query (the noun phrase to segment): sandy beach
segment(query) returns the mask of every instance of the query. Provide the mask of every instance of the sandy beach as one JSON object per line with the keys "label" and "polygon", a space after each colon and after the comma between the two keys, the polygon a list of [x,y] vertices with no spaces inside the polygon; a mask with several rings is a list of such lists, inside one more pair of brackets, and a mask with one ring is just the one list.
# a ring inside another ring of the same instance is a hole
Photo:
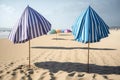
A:
{"label": "sandy beach", "polygon": [[90,71],[88,74],[87,70],[87,66],[88,48],[87,49],[88,44],[85,44],[74,41],[73,35],[70,33],[62,33],[49,35],[45,35],[31,40],[31,69],[28,69],[28,54],[29,49],[28,46],[28,42],[27,42],[23,44],[14,44],[10,41],[7,39],[0,39],[0,80],[120,80],[120,30],[110,30],[110,34],[109,37],[103,39],[99,42],[90,44],[90,68],[89,66]]}

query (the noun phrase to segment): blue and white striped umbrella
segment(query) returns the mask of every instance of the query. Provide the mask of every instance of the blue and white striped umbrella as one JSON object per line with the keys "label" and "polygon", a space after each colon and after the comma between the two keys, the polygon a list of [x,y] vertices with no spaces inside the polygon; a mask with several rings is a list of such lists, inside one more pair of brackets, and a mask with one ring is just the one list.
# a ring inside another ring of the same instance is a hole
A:
{"label": "blue and white striped umbrella", "polygon": [[105,24],[105,23],[99,15],[89,6],[85,12],[80,16],[78,18],[74,25],[72,27],[72,32],[76,41],[84,43],[88,43],[88,73],[89,71],[89,44],[91,43],[98,42],[103,38],[108,37],[109,32],[109,28],[107,24]]}
{"label": "blue and white striped umbrella", "polygon": [[45,34],[47,34],[48,30],[49,32],[51,28],[51,24],[41,15],[36,11],[30,7],[28,6],[27,6],[24,11],[20,19],[16,25],[15,25],[10,34],[8,38],[14,43],[23,43],[31,39],[41,36]]}
{"label": "blue and white striped umbrella", "polygon": [[75,40],[79,41],[77,42],[87,43],[91,43],[100,41],[100,39],[107,37],[108,37],[109,32],[109,28],[107,24],[105,24],[105,23],[99,15],[89,6],[85,12],[80,16],[78,18],[74,25],[72,27],[72,32],[74,36]]}

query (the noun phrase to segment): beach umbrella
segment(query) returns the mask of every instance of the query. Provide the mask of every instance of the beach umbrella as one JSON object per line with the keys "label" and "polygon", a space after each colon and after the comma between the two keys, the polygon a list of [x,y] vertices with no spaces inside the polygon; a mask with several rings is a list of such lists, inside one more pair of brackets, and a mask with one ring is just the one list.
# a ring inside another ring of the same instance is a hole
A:
{"label": "beach umbrella", "polygon": [[49,34],[56,34],[57,33],[55,29],[53,29],[49,31]]}
{"label": "beach umbrella", "polygon": [[80,16],[79,16],[77,20],[72,27],[72,32],[76,41],[84,43],[88,43],[88,73],[89,71],[89,49],[90,43],[98,42],[103,38],[108,37],[109,32],[109,28],[108,26],[98,14],[93,10],[91,6],[89,6],[85,12]]}
{"label": "beach umbrella", "polygon": [[66,29],[65,31],[64,29],[64,33],[70,33],[72,31],[70,29]]}
{"label": "beach umbrella", "polygon": [[60,29],[56,29],[57,34],[58,33],[61,33],[61,30]]}
{"label": "beach umbrella", "polygon": [[47,33],[51,28],[51,24],[40,14],[35,10],[28,6],[27,6],[24,11],[22,15],[17,23],[12,30],[8,37],[10,41],[11,40],[14,44],[22,43],[26,43],[25,42],[29,41],[29,69],[30,67],[30,40],[37,37],[41,36],[45,34],[47,34]]}
{"label": "beach umbrella", "polygon": [[56,29],[56,41],[57,39],[57,34],[62,33],[61,30],[62,29]]}
{"label": "beach umbrella", "polygon": [[64,30],[66,29],[61,29],[61,33],[64,33]]}

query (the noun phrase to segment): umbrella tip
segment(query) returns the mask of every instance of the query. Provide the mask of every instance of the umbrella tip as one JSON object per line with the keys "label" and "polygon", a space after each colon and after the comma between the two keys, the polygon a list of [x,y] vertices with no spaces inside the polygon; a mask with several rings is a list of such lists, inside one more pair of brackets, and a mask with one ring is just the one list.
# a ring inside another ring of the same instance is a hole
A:
{"label": "umbrella tip", "polygon": [[29,5],[26,6],[29,7]]}
{"label": "umbrella tip", "polygon": [[92,9],[93,8],[89,5],[88,9]]}
{"label": "umbrella tip", "polygon": [[91,8],[90,4],[89,7],[90,8]]}

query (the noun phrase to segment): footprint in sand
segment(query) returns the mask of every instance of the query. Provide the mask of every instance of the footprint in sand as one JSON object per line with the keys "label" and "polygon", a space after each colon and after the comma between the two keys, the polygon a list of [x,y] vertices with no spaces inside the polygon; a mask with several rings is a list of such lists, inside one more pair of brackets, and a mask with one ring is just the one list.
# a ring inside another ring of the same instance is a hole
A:
{"label": "footprint in sand", "polygon": [[27,80],[32,80],[31,76],[29,76],[31,75],[27,76]]}
{"label": "footprint in sand", "polygon": [[75,72],[71,72],[71,74],[70,72],[66,78],[66,80],[74,80],[74,78]]}
{"label": "footprint in sand", "polygon": [[11,68],[13,66],[14,62],[12,62],[7,65],[5,65],[5,70],[7,70]]}
{"label": "footprint in sand", "polygon": [[78,74],[78,77],[82,77],[86,74]]}
{"label": "footprint in sand", "polygon": [[15,62],[10,62],[12,63],[8,64],[8,66],[12,66],[14,63]]}
{"label": "footprint in sand", "polygon": [[[49,78],[49,80],[55,80],[57,78],[55,78],[53,73],[51,72],[46,72],[42,73],[38,79],[39,80],[46,80],[46,76],[50,77]],[[48,78],[47,77],[47,79],[48,79]]]}
{"label": "footprint in sand", "polygon": [[68,76],[73,77],[75,74],[75,72],[71,72],[73,73],[68,74]]}
{"label": "footprint in sand", "polygon": [[25,76],[22,76],[20,80],[25,80],[26,79]]}
{"label": "footprint in sand", "polygon": [[79,74],[75,76],[75,80],[84,80],[84,75],[86,74],[78,73]]}
{"label": "footprint in sand", "polygon": [[13,71],[11,72],[11,76],[10,80],[16,80],[17,76],[15,75],[17,75],[15,71]]}
{"label": "footprint in sand", "polygon": [[57,78],[55,78],[53,73],[51,71],[49,74],[51,78],[50,80],[55,80]]}
{"label": "footprint in sand", "polygon": [[10,74],[10,71],[7,71],[6,74]]}
{"label": "footprint in sand", "polygon": [[5,76],[1,75],[0,76],[0,80],[3,80],[3,77]]}
{"label": "footprint in sand", "polygon": [[43,76],[47,74],[47,72],[44,72],[44,74],[43,72],[38,80],[43,80],[45,76]]}
{"label": "footprint in sand", "polygon": [[11,75],[14,76],[16,75],[16,72],[13,71]]}
{"label": "footprint in sand", "polygon": [[112,80],[114,79],[109,79],[108,77],[104,75],[103,78],[107,80]]}
{"label": "footprint in sand", "polygon": [[0,74],[4,73],[3,72],[3,70],[0,70]]}
{"label": "footprint in sand", "polygon": [[94,79],[92,80],[96,80],[96,74],[94,74],[92,78]]}

